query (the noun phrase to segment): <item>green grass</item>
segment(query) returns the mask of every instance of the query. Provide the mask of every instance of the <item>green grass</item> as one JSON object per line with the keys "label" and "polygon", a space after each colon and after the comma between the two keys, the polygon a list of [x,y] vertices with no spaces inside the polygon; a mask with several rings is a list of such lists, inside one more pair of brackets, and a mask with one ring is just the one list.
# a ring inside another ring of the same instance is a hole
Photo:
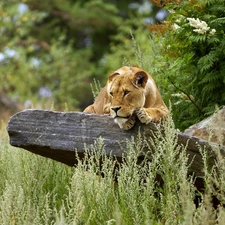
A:
{"label": "green grass", "polygon": [[[147,145],[141,135],[127,143],[127,154],[122,165],[118,169],[114,170],[115,161],[112,157],[108,158],[100,151],[104,143],[100,138],[91,150],[87,152],[85,158],[79,162],[76,168],[71,168],[58,162],[44,158],[21,149],[15,148],[9,145],[6,132],[3,128],[0,133],[0,224],[4,225],[15,224],[55,224],[59,225],[74,224],[80,225],[111,224],[120,225],[147,224],[225,224],[225,208],[221,205],[225,204],[225,161],[218,153],[218,160],[213,169],[209,170],[207,164],[207,155],[202,149],[202,154],[205,161],[205,175],[206,191],[202,196],[202,201],[197,209],[193,201],[196,194],[196,190],[193,184],[193,177],[188,176],[188,163],[185,148],[177,147],[177,141],[176,132],[172,121],[170,118],[166,126],[166,134],[164,138],[159,131],[155,136],[154,146],[155,152],[149,151],[153,156],[151,161],[145,159],[141,165],[136,164],[137,158],[142,151],[143,146]],[[211,202],[212,193],[222,202],[218,209],[213,208]],[[163,187],[155,179],[160,175],[164,183]],[[117,182],[113,182],[117,174]],[[96,175],[102,173],[104,177]],[[102,166],[99,165],[102,160]]]}

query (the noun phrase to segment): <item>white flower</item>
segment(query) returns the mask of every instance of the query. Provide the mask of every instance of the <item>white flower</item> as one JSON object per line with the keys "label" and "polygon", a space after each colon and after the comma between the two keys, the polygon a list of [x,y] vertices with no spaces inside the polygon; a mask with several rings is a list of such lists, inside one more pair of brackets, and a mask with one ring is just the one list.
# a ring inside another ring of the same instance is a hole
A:
{"label": "white flower", "polygon": [[170,12],[168,13],[174,14],[175,12],[176,11],[172,9],[170,10],[171,9],[167,10]]}
{"label": "white flower", "polygon": [[198,33],[201,34],[205,34],[207,32],[205,30],[199,29],[194,29],[193,31]]}
{"label": "white flower", "polygon": [[180,28],[180,26],[175,23],[173,25],[173,29],[176,30]]}
{"label": "white flower", "polygon": [[209,33],[212,35],[214,35],[216,33],[216,29],[212,29]]}
{"label": "white flower", "polygon": [[182,94],[178,93],[174,93],[176,94],[170,94],[174,97],[182,97]]}
{"label": "white flower", "polygon": [[192,27],[196,28],[198,28],[193,30],[193,31],[201,34],[205,34],[210,28],[206,22],[204,21],[202,21],[197,18],[198,19],[192,18],[187,18],[187,19]]}
{"label": "white flower", "polygon": [[185,18],[183,15],[179,15],[176,20],[176,21],[174,22],[179,23]]}

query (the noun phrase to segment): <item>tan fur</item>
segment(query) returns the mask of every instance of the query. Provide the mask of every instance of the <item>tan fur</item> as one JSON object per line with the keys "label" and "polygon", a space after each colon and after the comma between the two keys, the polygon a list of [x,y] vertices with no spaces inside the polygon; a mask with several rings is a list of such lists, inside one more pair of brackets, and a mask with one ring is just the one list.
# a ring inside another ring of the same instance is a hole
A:
{"label": "tan fur", "polygon": [[86,108],[84,112],[100,114],[106,114],[110,115],[114,118],[116,123],[123,129],[127,130],[132,128],[134,125],[137,117],[143,123],[147,124],[152,121],[153,122],[160,122],[168,113],[168,109],[163,100],[152,77],[144,71],[136,67],[130,67],[124,66],[116,71],[109,75],[107,85],[101,90],[94,103]]}

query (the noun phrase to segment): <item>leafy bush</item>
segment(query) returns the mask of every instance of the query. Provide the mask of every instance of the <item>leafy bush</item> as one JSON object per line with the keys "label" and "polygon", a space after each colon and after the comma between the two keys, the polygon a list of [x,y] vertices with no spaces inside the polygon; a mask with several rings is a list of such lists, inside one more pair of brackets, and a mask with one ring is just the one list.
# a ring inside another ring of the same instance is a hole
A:
{"label": "leafy bush", "polygon": [[[166,9],[170,12],[168,20],[164,25],[149,27],[150,31],[161,31],[159,38],[163,40],[161,51],[164,56],[165,67],[164,76],[170,80],[172,89],[176,94],[173,95],[172,101],[175,106],[173,107],[174,111],[175,121],[178,126],[183,129],[211,114],[220,107],[225,104],[225,95],[224,90],[225,80],[224,76],[225,70],[225,47],[225,2],[222,0],[210,0],[174,1],[167,1]],[[157,0],[153,2],[160,4]]]}

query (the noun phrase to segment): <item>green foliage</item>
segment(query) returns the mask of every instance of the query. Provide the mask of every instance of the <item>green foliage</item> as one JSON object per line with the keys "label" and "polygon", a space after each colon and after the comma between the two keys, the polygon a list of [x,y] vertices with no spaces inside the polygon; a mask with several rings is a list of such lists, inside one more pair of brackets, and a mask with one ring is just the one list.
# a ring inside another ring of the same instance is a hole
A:
{"label": "green foliage", "polygon": [[[154,17],[158,11],[157,7],[145,1],[132,8],[129,0],[121,2],[97,0],[81,1],[74,2],[53,0],[50,4],[45,1],[22,1],[15,0],[9,2],[4,0],[0,5],[1,16],[0,21],[0,57],[5,56],[0,62],[0,91],[9,95],[19,101],[29,103],[25,106],[45,107],[49,108],[53,101],[56,110],[63,110],[66,103],[68,110],[82,110],[93,101],[90,85],[94,79],[99,81],[98,88],[105,84],[108,74],[122,65],[131,65],[141,67],[152,75],[167,105],[171,101],[176,126],[182,130],[206,117],[225,104],[224,84],[225,80],[223,75],[225,71],[224,56],[225,51],[224,24],[225,5],[223,0],[212,0],[184,1],[180,4],[167,3],[166,7],[170,12],[168,19],[166,32],[159,36],[153,32],[149,33],[144,24],[146,18]],[[24,6],[26,10],[21,10]]]}
{"label": "green foliage", "polygon": [[58,210],[61,206],[63,197],[68,194],[68,187],[73,171],[71,168],[48,159],[41,158],[38,156],[9,146],[5,140],[0,140],[1,147],[0,150],[0,174],[1,178],[0,183],[0,224],[50,224],[53,218],[53,211]]}
{"label": "green foliage", "polygon": [[[0,139],[0,224],[4,225],[13,224],[92,224],[194,224],[224,224],[225,220],[224,206],[225,180],[224,172],[225,168],[224,158],[216,148],[217,160],[214,167],[207,165],[209,154],[201,149],[204,166],[204,179],[206,186],[206,191],[202,196],[202,201],[197,209],[193,201],[196,194],[193,178],[187,174],[190,164],[184,147],[177,145],[177,136],[171,116],[165,126],[164,136],[159,129],[155,134],[154,139],[147,143],[141,134],[135,139],[128,142],[123,160],[123,164],[115,168],[117,162],[113,156],[107,157],[104,151],[104,142],[100,137],[90,149],[86,149],[84,159],[79,159],[76,168],[71,168],[58,162],[35,155],[26,151],[9,146],[7,138]],[[221,201],[221,205],[216,209],[212,208],[211,197],[212,193]],[[141,164],[137,164],[139,155],[143,160]],[[5,131],[0,131],[5,137]],[[151,161],[147,160],[151,154]],[[148,151],[144,150],[148,146]],[[114,181],[117,176],[117,182]]]}
{"label": "green foliage", "polygon": [[94,101],[97,97],[102,88],[99,81],[96,81],[96,79],[94,79],[94,84],[90,84],[91,86],[91,88],[94,99]]}
{"label": "green foliage", "polygon": [[[67,102],[68,109],[79,110],[83,109],[93,101],[90,84],[94,78],[102,84],[106,81],[108,74],[122,65],[123,57],[118,59],[117,63],[106,67],[111,61],[107,61],[107,56],[111,54],[111,46],[115,44],[122,44],[124,39],[131,40],[130,31],[136,29],[146,16],[150,16],[152,10],[146,10],[145,14],[138,11],[142,5],[138,4],[133,8],[129,6],[133,1],[129,0],[120,2],[98,0],[80,1],[65,1],[53,0],[49,2],[43,1],[23,0],[25,1],[14,0],[0,2],[0,11],[1,15],[0,22],[0,56],[5,58],[0,58],[0,91],[21,102],[31,102],[31,105],[48,108],[53,101],[56,109],[62,110]],[[115,38],[121,31],[120,39]],[[128,49],[127,55],[133,50]],[[126,31],[122,32],[121,25]]]}
{"label": "green foliage", "polygon": [[168,21],[168,30],[163,37],[164,42],[162,46],[164,54],[164,59],[168,62],[165,74],[173,85],[172,90],[177,93],[171,101],[175,105],[173,112],[177,126],[183,129],[211,114],[219,107],[222,107],[225,103],[225,95],[224,91],[225,81],[224,77],[225,67],[224,61],[225,59],[225,28],[224,24],[225,10],[225,2],[221,0],[209,0],[203,1],[200,0],[196,1],[183,1],[179,5],[171,3],[165,7],[171,12]]}
{"label": "green foliage", "polygon": [[[3,15],[0,20],[1,33],[0,50],[5,58],[1,62],[1,66],[0,91],[8,94],[22,101],[30,100],[35,104],[39,103],[49,97],[40,92],[41,89],[51,91],[50,101],[54,101],[55,106],[61,110],[66,102],[69,108],[83,107],[91,97],[89,83],[92,76],[99,77],[99,73],[104,73],[104,69],[95,69],[99,60],[107,49],[109,38],[121,21],[121,19],[118,15],[119,12],[115,5],[108,3],[104,3],[100,0],[73,3],[69,1],[62,3],[56,0],[47,5],[45,1],[25,1],[24,5],[19,1],[14,0],[9,2],[5,1],[0,5],[0,9]],[[21,7],[26,9],[21,11]]]}

